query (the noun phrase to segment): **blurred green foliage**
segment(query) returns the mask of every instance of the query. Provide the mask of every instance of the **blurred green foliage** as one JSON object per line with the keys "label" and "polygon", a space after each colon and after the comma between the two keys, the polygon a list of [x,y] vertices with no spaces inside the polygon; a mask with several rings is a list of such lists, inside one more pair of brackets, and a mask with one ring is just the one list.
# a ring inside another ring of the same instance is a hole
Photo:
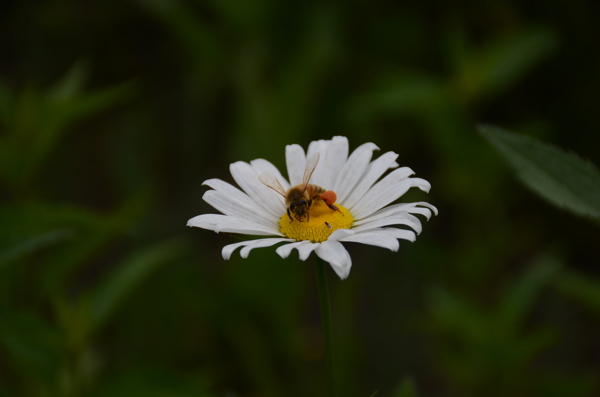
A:
{"label": "blurred green foliage", "polygon": [[[545,198],[578,214],[597,215],[595,167],[542,142],[568,149],[599,164],[600,139],[596,105],[600,90],[598,4],[589,0],[572,3],[523,1],[454,2],[314,2],[155,0],[69,2],[61,0],[38,2],[9,0],[0,3],[0,347],[0,396],[316,396],[325,394],[324,365],[313,264],[292,258],[282,261],[271,249],[255,250],[248,259],[221,260],[220,248],[236,237],[185,228],[186,219],[213,210],[201,201],[203,180],[216,177],[232,182],[227,164],[263,157],[284,169],[284,145],[346,134],[353,148],[368,141],[400,154],[399,161],[433,184],[430,196],[410,191],[402,201],[429,200],[441,213],[427,224],[417,242],[392,253],[373,247],[349,245],[354,265],[350,278],[342,282],[331,276],[332,305],[340,396],[442,396],[594,396],[600,389],[598,224],[548,204],[518,184],[502,156],[516,169],[522,180]],[[501,155],[476,131],[478,123],[491,123],[530,137],[515,135],[490,127],[484,133]],[[586,198],[574,206],[573,195]]]}
{"label": "blurred green foliage", "polygon": [[527,137],[516,135],[492,126],[481,126],[479,130],[496,148],[508,161],[515,170],[523,183],[538,193],[544,198],[560,207],[580,215],[586,216],[600,220],[600,171],[591,162],[583,160],[573,153],[569,153]]}

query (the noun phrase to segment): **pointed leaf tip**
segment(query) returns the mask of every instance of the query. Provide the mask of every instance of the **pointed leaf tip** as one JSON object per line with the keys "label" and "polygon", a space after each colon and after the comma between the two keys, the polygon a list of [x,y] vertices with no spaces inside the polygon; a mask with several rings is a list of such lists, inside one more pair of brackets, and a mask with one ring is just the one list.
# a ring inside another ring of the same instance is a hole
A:
{"label": "pointed leaf tip", "polygon": [[574,153],[568,152],[530,137],[512,133],[491,125],[479,125],[478,130],[495,148],[514,169],[522,183],[550,202],[559,207],[579,215],[600,219],[600,172],[594,164],[581,158]]}

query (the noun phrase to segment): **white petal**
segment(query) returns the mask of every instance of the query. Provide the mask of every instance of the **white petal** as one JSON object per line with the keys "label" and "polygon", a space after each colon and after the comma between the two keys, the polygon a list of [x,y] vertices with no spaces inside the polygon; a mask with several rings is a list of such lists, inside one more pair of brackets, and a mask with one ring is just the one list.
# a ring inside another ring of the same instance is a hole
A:
{"label": "white petal", "polygon": [[246,245],[252,243],[250,242],[255,241],[257,240],[254,240],[250,241],[244,241],[224,246],[222,250],[222,256],[224,260],[229,260],[234,251],[238,248]]}
{"label": "white petal", "polygon": [[369,164],[367,171],[362,176],[360,180],[349,193],[345,200],[339,203],[350,209],[359,200],[360,200],[369,189],[387,170],[397,165],[396,160],[398,154],[391,152],[387,152]]}
{"label": "white petal", "polygon": [[355,218],[359,220],[366,217],[402,196],[411,187],[418,187],[425,191],[429,191],[430,185],[426,180],[418,178],[407,178],[414,172],[407,167],[403,167],[395,171],[388,175],[376,184],[352,207],[351,211]]}
{"label": "white petal", "polygon": [[315,251],[316,254],[325,261],[329,263],[338,276],[342,279],[344,279],[348,277],[352,264],[350,255],[341,243],[337,241],[327,240],[319,245]]}
{"label": "white petal", "polygon": [[212,188],[224,195],[229,197],[236,202],[242,202],[245,207],[252,208],[256,211],[257,214],[265,218],[278,222],[279,218],[268,212],[262,207],[257,205],[255,201],[251,199],[248,195],[232,185],[219,179],[210,179],[203,182],[203,184]]}
{"label": "white petal", "polygon": [[301,245],[295,248],[299,251],[299,259],[303,261],[306,261],[312,252],[316,250],[320,245],[320,243],[312,243],[308,242],[307,244]]}
{"label": "white petal", "polygon": [[295,186],[302,182],[305,166],[306,159],[304,151],[302,147],[296,144],[292,145],[286,145],[286,163],[290,185]]}
{"label": "white petal", "polygon": [[385,228],[377,229],[372,230],[386,234],[393,237],[397,239],[401,239],[413,242],[416,241],[416,236],[414,232],[410,230],[396,228],[390,227]]}
{"label": "white petal", "polygon": [[374,232],[366,231],[368,232],[357,233],[339,240],[345,242],[356,242],[364,244],[376,246],[389,249],[394,252],[398,251],[399,247],[399,243],[397,239],[389,235],[384,233]]}
{"label": "white petal", "polygon": [[328,240],[333,241],[337,241],[348,236],[354,235],[355,231],[351,229],[337,229],[329,236]]}
{"label": "white petal", "polygon": [[221,232],[254,235],[277,235],[282,236],[278,229],[266,226],[246,220],[230,216],[217,214],[203,214],[190,219],[187,224],[187,226],[198,227],[205,229],[212,230],[217,233]]}
{"label": "white petal", "polygon": [[393,227],[386,227],[382,228],[377,228],[355,233],[355,235],[366,233],[378,233],[382,235],[389,236],[398,239],[407,240],[412,242],[416,241],[416,236],[414,232],[410,230],[405,229],[401,229]]}
{"label": "white petal", "polygon": [[326,152],[327,146],[327,142],[324,140],[319,140],[315,141],[311,141],[308,148],[306,155],[306,158],[311,158],[314,154]]}
{"label": "white petal", "polygon": [[280,217],[285,214],[286,208],[283,201],[283,197],[268,187],[262,184],[258,179],[258,175],[251,165],[241,161],[239,161],[230,165],[230,170],[233,177],[237,184],[259,205],[267,211],[277,217]]}
{"label": "white petal", "polygon": [[261,239],[244,241],[232,244],[226,245],[222,250],[222,255],[225,260],[229,260],[232,254],[236,249],[240,247],[244,247],[240,253],[242,258],[247,258],[251,250],[255,248],[268,247],[284,241],[292,241],[294,240],[279,238],[269,238],[267,239]]}
{"label": "white petal", "polygon": [[340,172],[348,157],[349,147],[348,140],[346,137],[338,136],[334,136],[331,141],[327,141],[327,155],[320,170],[322,174],[321,177],[320,186],[328,190],[333,190],[335,183],[339,176]]}
{"label": "white petal", "polygon": [[255,248],[260,248],[269,247],[278,243],[283,242],[287,242],[294,241],[293,239],[279,238],[281,239],[274,238],[272,239],[265,239],[257,240],[251,244],[246,245],[245,247],[241,249],[240,254],[241,258],[247,258],[251,250]]}
{"label": "white petal", "polygon": [[414,172],[408,167],[403,167],[395,170],[370,187],[362,197],[350,208],[355,219],[359,219],[358,214],[365,207],[378,198],[384,198],[380,196],[384,193],[394,192],[397,188],[398,185],[406,181]]}
{"label": "white petal", "polygon": [[[432,210],[429,208],[419,207],[415,205],[407,208],[404,210],[412,214],[416,214],[423,215],[428,220],[431,218],[432,214]],[[383,210],[384,209],[391,207],[389,206],[388,206],[376,212],[376,214]],[[435,206],[429,206],[435,210],[437,214],[437,208],[433,207]],[[422,203],[427,204],[429,203],[422,202]],[[375,215],[374,213],[371,217]]]}
{"label": "white petal", "polygon": [[297,249],[299,253],[299,260],[305,261],[309,256],[320,244],[318,243],[312,243],[309,241],[300,241],[280,246],[276,250],[277,254],[284,259],[288,257],[293,249]]}
{"label": "white petal", "polygon": [[[362,203],[357,203],[355,209],[361,205],[364,207],[357,211],[359,213],[358,218],[361,219],[369,216],[383,207],[405,194],[407,190],[413,187],[417,187],[424,192],[429,192],[431,186],[429,182],[420,178],[409,178],[403,182],[398,183],[394,186],[387,187],[383,186],[385,190],[381,195],[370,201],[368,199],[363,201]],[[376,197],[376,192],[372,194]],[[363,199],[367,196],[365,195]]]}
{"label": "white petal", "polygon": [[283,177],[278,169],[273,164],[268,161],[264,159],[257,159],[250,162],[252,166],[258,175],[263,173],[267,173],[275,175],[282,186],[286,190],[290,189],[290,185],[287,180]]}
{"label": "white petal", "polygon": [[311,242],[307,241],[298,241],[300,242],[289,243],[291,244],[286,244],[281,246],[276,249],[276,253],[283,259],[286,259],[290,255],[292,250],[297,247],[304,244],[309,243]]}
{"label": "white petal", "polygon": [[359,221],[355,221],[353,224],[357,226],[365,222],[371,221],[376,219],[404,213],[418,214],[423,215],[429,220],[432,214],[432,210],[437,216],[437,208],[429,203],[423,202],[416,202],[414,203],[404,203],[391,205],[383,208],[370,215],[370,216]]}
{"label": "white petal", "polygon": [[432,210],[433,212],[436,216],[438,215],[438,211],[437,207],[433,206],[433,205],[426,202],[417,202],[412,204],[418,205],[425,206]]}
{"label": "white petal", "polygon": [[328,141],[322,140],[312,141],[309,145],[306,157],[309,160],[314,154],[319,153],[320,157],[319,162],[310,180],[310,183],[315,185],[322,186],[325,178],[327,158],[328,156]]}
{"label": "white petal", "polygon": [[336,182],[333,188],[338,197],[338,202],[343,203],[345,199],[366,171],[373,154],[373,150],[380,150],[374,143],[365,143],[356,149],[350,156],[344,165]]}
{"label": "white petal", "polygon": [[261,208],[251,200],[252,205],[248,205],[245,201],[238,201],[223,193],[213,190],[208,190],[203,196],[204,201],[205,201],[223,214],[246,220],[276,229],[278,224],[278,218],[277,218],[270,214],[265,215]]}
{"label": "white petal", "polygon": [[420,220],[415,216],[405,212],[405,213],[393,215],[386,217],[377,218],[372,220],[370,218],[366,218],[360,225],[353,226],[353,230],[357,232],[381,227],[385,226],[396,225],[406,225],[410,227],[420,234],[422,230],[422,226]]}

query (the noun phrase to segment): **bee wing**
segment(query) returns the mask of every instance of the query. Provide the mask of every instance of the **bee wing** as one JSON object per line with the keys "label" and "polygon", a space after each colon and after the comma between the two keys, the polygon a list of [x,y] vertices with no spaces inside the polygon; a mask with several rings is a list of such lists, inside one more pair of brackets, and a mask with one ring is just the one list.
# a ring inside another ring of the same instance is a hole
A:
{"label": "bee wing", "polygon": [[263,173],[258,176],[258,177],[261,183],[277,192],[285,198],[286,196],[286,192],[285,190],[280,183],[275,175],[268,173]]}
{"label": "bee wing", "polygon": [[317,166],[319,161],[320,155],[319,153],[316,153],[308,159],[306,161],[305,169],[303,177],[303,191],[305,190],[315,169]]}

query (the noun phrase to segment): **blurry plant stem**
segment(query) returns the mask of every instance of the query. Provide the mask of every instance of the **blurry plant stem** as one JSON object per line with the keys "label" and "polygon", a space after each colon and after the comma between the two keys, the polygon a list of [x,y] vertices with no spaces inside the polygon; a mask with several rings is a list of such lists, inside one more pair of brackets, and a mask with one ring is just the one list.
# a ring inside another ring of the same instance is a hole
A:
{"label": "blurry plant stem", "polygon": [[332,325],[329,294],[327,282],[326,265],[322,259],[315,255],[316,261],[317,284],[318,286],[319,300],[324,341],[327,377],[328,397],[336,397],[334,362],[334,356],[332,338]]}

